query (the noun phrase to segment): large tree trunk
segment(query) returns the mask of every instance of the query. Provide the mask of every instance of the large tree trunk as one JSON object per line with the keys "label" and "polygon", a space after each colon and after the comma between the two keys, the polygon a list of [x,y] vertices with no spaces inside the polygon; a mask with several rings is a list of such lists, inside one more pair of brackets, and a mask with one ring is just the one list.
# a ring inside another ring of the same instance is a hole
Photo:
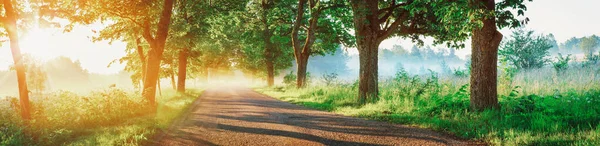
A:
{"label": "large tree trunk", "polygon": [[175,78],[175,73],[173,68],[172,71],[170,74],[171,86],[172,84],[172,89],[175,90],[177,89]]}
{"label": "large tree trunk", "polygon": [[147,62],[147,71],[144,81],[144,85],[142,94],[152,107],[156,104],[155,101],[157,82],[159,78],[159,74],[161,57],[156,53],[156,49],[152,48],[154,49],[151,49],[148,55]]}
{"label": "large tree trunk", "polygon": [[372,37],[365,37],[362,39],[357,40],[359,55],[360,68],[359,71],[359,102],[363,104],[367,102],[371,102],[376,100],[378,96],[378,47],[381,42]]}
{"label": "large tree trunk", "polygon": [[[498,30],[497,32],[496,23],[494,17],[483,19],[483,28],[473,30],[472,43],[472,54],[471,63],[472,70],[470,82],[471,82],[471,86],[470,107],[476,110],[482,110],[492,108],[499,108],[497,93],[497,73],[498,47],[502,39],[502,35]],[[483,9],[490,11],[494,11],[494,0],[478,0],[483,3]]]}
{"label": "large tree trunk", "polygon": [[271,87],[274,85],[274,64],[272,60],[268,59],[267,59],[266,63],[267,75],[267,84],[270,88]]}
{"label": "large tree trunk", "polygon": [[298,56],[296,61],[297,65],[297,80],[296,82],[297,88],[302,88],[306,86],[308,84],[306,83],[307,77],[307,72],[308,60],[309,56],[307,55],[305,56],[299,57]]}
{"label": "large tree trunk", "polygon": [[17,78],[19,91],[21,116],[26,121],[30,120],[31,118],[30,112],[29,93],[27,86],[26,77],[26,73],[25,75],[26,70],[24,65],[22,61],[23,57],[20,51],[19,40],[16,22],[16,14],[13,7],[11,0],[3,0],[3,3],[5,11],[5,18],[2,22],[4,25],[6,31],[7,31],[10,42],[10,46],[13,58],[15,69],[17,74]]}
{"label": "large tree trunk", "polygon": [[178,64],[179,62],[178,71],[178,78],[177,87],[177,91],[181,93],[185,93],[186,78],[187,74],[188,54],[189,49],[188,48],[184,48],[180,50],[179,55],[179,59]]}
{"label": "large tree trunk", "polygon": [[165,0],[163,7],[162,13],[158,24],[158,28],[156,33],[156,37],[153,37],[150,30],[149,22],[146,22],[144,29],[144,37],[150,45],[151,49],[148,55],[147,67],[146,76],[144,80],[144,89],[142,94],[148,102],[149,105],[152,106],[152,111],[155,112],[156,108],[155,95],[156,97],[156,89],[155,89],[159,74],[160,66],[164,49],[165,43],[168,35],[169,27],[173,6],[173,0]]}
{"label": "large tree trunk", "polygon": [[379,14],[378,3],[365,0],[352,0],[352,8],[354,15],[353,22],[355,25],[355,35],[357,43],[357,47],[359,54],[360,69],[359,70],[359,92],[358,99],[361,104],[377,100],[378,96],[378,47],[383,40],[390,36],[391,32],[396,29],[397,22],[401,20],[397,20],[386,30],[381,28],[379,20]]}

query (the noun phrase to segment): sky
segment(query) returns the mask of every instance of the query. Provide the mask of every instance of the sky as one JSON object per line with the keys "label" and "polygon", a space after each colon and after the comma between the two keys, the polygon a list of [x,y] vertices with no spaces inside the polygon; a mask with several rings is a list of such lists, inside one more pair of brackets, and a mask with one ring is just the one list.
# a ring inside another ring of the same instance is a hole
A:
{"label": "sky", "polygon": [[[90,26],[76,26],[72,32],[64,33],[59,29],[45,30],[35,29],[21,36],[21,47],[23,53],[29,53],[43,61],[60,56],[65,56],[75,60],[79,60],[84,68],[92,73],[109,74],[116,73],[123,69],[125,65],[115,64],[108,68],[107,65],[112,61],[120,58],[125,55],[125,43],[117,41],[110,44],[106,41],[98,42],[92,42],[90,37],[94,36],[93,30],[98,30],[102,28],[102,24],[94,24]],[[551,33],[555,36],[557,41],[561,43],[572,37],[580,37],[592,35],[600,35],[600,18],[596,10],[600,4],[600,0],[535,0],[532,2],[527,2],[528,9],[525,14],[531,21],[527,24],[526,28],[537,32],[546,34]],[[13,62],[8,42],[3,42],[0,48],[0,70],[6,70]],[[410,49],[413,44],[411,41],[398,38],[390,38],[381,43],[380,48],[390,48],[394,45],[401,45],[405,48]],[[461,57],[467,56],[470,52],[469,44],[467,42],[467,48],[461,49],[456,52]],[[506,36],[511,35],[511,30],[502,28],[501,32]],[[349,49],[349,53],[356,53],[356,49]]]}
{"label": "sky", "polygon": [[[100,23],[87,26],[76,26],[71,32],[63,33],[62,29],[34,29],[22,35],[20,42],[22,53],[28,53],[43,62],[60,56],[70,57],[73,60],[79,60],[83,68],[88,70],[90,73],[109,74],[117,73],[123,69],[125,65],[119,64],[113,64],[109,69],[107,67],[109,63],[126,55],[125,50],[126,44],[120,41],[114,41],[110,45],[108,41],[92,42],[90,37],[95,36],[92,30],[98,30],[104,27]],[[0,48],[0,70],[5,70],[13,64],[12,55],[10,50],[10,46],[8,42],[4,42]]]}

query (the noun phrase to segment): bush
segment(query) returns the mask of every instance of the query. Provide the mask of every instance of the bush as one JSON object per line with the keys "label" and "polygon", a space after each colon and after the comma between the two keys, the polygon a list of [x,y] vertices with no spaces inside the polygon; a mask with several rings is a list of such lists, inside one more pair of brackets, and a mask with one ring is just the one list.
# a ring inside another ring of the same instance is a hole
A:
{"label": "bush", "polygon": [[322,75],[322,79],[325,84],[325,85],[329,86],[334,84],[338,82],[337,81],[338,75],[339,74],[331,72],[333,73],[325,73]]}
{"label": "bush", "polygon": [[565,72],[568,68],[570,59],[571,61],[571,54],[570,54],[565,57],[561,54],[559,52],[557,59],[557,61],[552,63],[553,65],[553,67],[557,74],[561,74]]}
{"label": "bush", "polygon": [[290,71],[290,73],[286,74],[283,79],[283,83],[287,86],[295,86],[296,84],[297,78],[296,73],[295,75],[293,71]]}
{"label": "bush", "polygon": [[460,68],[453,69],[452,73],[453,73],[454,76],[464,78],[464,77],[468,77],[470,74],[468,69],[462,69],[459,67]]}

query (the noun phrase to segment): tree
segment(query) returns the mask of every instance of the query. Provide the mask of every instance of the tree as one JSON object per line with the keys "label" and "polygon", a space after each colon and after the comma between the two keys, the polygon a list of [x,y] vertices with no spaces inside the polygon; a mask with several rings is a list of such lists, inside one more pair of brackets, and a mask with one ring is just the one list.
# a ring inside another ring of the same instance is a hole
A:
{"label": "tree", "polygon": [[[123,38],[118,34],[129,34],[128,37],[136,38],[142,37],[148,45],[150,49],[143,57],[141,52],[139,58],[145,60],[141,63],[146,65],[145,70],[142,74],[143,78],[143,86],[142,95],[152,110],[150,111],[155,111],[156,102],[155,101],[156,89],[163,53],[165,50],[165,43],[169,34],[169,28],[173,11],[174,0],[167,0],[161,1],[157,0],[139,1],[124,1],[98,0],[96,1],[79,1],[75,2],[69,1],[74,5],[79,6],[76,12],[84,15],[79,17],[68,17],[73,24],[78,23],[88,24],[100,20],[104,20],[108,19],[113,21],[114,23],[101,31],[101,37],[103,30],[105,35],[112,36],[108,38]],[[136,33],[127,33],[132,31]],[[158,18],[154,17],[158,14]]]}
{"label": "tree", "polygon": [[[465,19],[458,13],[450,13],[449,9],[458,10],[456,6],[458,2],[440,1],[431,2],[429,1],[400,1],[393,0],[389,1],[355,0],[350,0],[353,14],[353,22],[359,57],[360,66],[359,73],[359,92],[358,94],[359,102],[364,103],[368,100],[371,101],[378,99],[378,47],[382,41],[392,36],[397,36],[411,39],[415,42],[422,44],[421,35],[431,36],[435,39],[434,43],[439,44],[445,42],[449,45],[464,46],[459,42],[467,38],[468,34],[461,31],[457,31],[468,25],[446,25],[453,23],[470,23],[467,21],[460,21]],[[454,18],[442,19],[449,16],[456,17],[457,21]],[[465,3],[464,1],[458,1]]]}
{"label": "tree", "polygon": [[502,48],[499,52],[500,56],[516,67],[518,69],[527,69],[538,68],[543,67],[546,63],[550,61],[547,57],[549,54],[549,50],[553,47],[551,43],[551,38],[542,35],[534,36],[534,31],[525,31],[520,29],[513,32],[511,38],[502,44]]}
{"label": "tree", "polygon": [[156,86],[162,55],[169,30],[169,26],[173,7],[173,0],[164,0],[163,9],[159,21],[157,25],[157,29],[156,34],[153,35],[150,31],[150,27],[147,20],[144,25],[144,29],[143,36],[150,45],[151,50],[149,51],[147,61],[146,75],[144,81],[144,89],[142,94],[153,108],[153,111],[156,105],[155,100]]}
{"label": "tree", "polygon": [[42,66],[39,62],[40,61],[35,59],[30,55],[27,54],[23,56],[23,63],[24,63],[26,67],[26,73],[28,80],[27,79],[28,88],[34,90],[36,94],[41,94],[46,88],[46,82],[48,78],[48,77],[45,70],[44,70]]}
{"label": "tree", "polygon": [[[0,16],[0,21],[6,32],[2,32],[0,35],[4,36],[8,36],[15,69],[17,76],[17,82],[19,90],[20,109],[20,113],[23,119],[27,121],[31,118],[30,112],[29,93],[26,74],[26,68],[24,64],[23,56],[21,53],[19,42],[19,30],[25,30],[19,28],[27,27],[28,20],[36,19],[40,26],[47,27],[52,27],[56,26],[56,22],[52,22],[52,19],[56,17],[62,17],[74,15],[73,10],[75,9],[60,5],[58,0],[41,0],[34,2],[28,2],[18,3],[22,1],[13,2],[12,0],[2,0],[3,7],[4,11],[3,16]],[[63,9],[60,14],[55,10],[60,8]]]}
{"label": "tree", "polygon": [[[506,0],[496,4],[494,0],[477,0],[469,5],[470,9],[475,11],[486,12],[478,17],[471,21],[481,22],[482,26],[472,29],[471,50],[472,48],[471,67],[471,88],[470,107],[476,110],[481,110],[499,107],[497,95],[497,74],[498,52],[498,48],[501,42],[503,35],[497,30],[497,26],[501,28],[506,27],[519,27],[522,23],[521,21],[517,20],[511,11],[504,9],[511,8],[517,9],[518,15],[523,15],[526,7],[523,3],[524,0]],[[491,17],[489,13],[493,14]]]}
{"label": "tree", "polygon": [[556,40],[554,35],[551,33],[550,33],[545,36],[545,37],[548,42],[547,43],[551,45],[552,45],[552,46],[549,51],[553,54],[557,54],[555,53],[559,52],[559,46]]}
{"label": "tree", "polygon": [[[334,10],[328,10],[339,7],[343,8],[344,4],[338,1],[326,1],[322,2],[319,0],[299,0],[296,15],[292,25],[292,45],[294,49],[294,55],[297,67],[297,76],[296,87],[301,88],[305,86],[306,76],[309,56],[316,54],[323,54],[323,52],[329,52],[334,51],[340,45],[341,41],[348,40],[349,36],[346,30],[343,29],[341,23],[335,23],[343,21],[337,21],[332,17],[328,18],[324,16],[332,15],[328,13],[337,12]],[[308,17],[305,17],[305,7],[308,2]],[[318,49],[313,48],[313,44],[317,43]],[[303,42],[300,41],[300,37],[304,38]],[[300,33],[304,34],[301,37]]]}
{"label": "tree", "polygon": [[600,38],[597,37],[599,36],[593,35],[594,36],[590,36],[581,38],[581,40],[579,44],[580,50],[581,48],[583,52],[584,51],[586,58],[591,58],[596,51],[596,50],[600,45],[599,46]]}
{"label": "tree", "polygon": [[19,39],[17,25],[18,14],[14,7],[13,3],[12,0],[3,0],[4,16],[1,16],[0,21],[2,24],[10,41],[10,46],[13,58],[14,63],[14,67],[16,71],[19,90],[20,110],[21,115],[23,119],[28,120],[31,118],[30,112],[29,93],[27,82],[26,70],[25,66],[23,62],[23,57],[21,53],[19,43]]}

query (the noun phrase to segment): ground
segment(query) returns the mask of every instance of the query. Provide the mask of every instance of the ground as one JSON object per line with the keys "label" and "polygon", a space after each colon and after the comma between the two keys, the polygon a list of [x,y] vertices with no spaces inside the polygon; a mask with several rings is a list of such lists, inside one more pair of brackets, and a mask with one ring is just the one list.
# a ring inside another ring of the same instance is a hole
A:
{"label": "ground", "polygon": [[187,112],[168,129],[153,138],[151,145],[482,145],[482,143],[458,139],[452,136],[435,132],[430,130],[417,128],[403,125],[398,125],[338,115],[333,113],[315,110],[277,100],[271,97],[243,88],[216,88],[206,90]]}

